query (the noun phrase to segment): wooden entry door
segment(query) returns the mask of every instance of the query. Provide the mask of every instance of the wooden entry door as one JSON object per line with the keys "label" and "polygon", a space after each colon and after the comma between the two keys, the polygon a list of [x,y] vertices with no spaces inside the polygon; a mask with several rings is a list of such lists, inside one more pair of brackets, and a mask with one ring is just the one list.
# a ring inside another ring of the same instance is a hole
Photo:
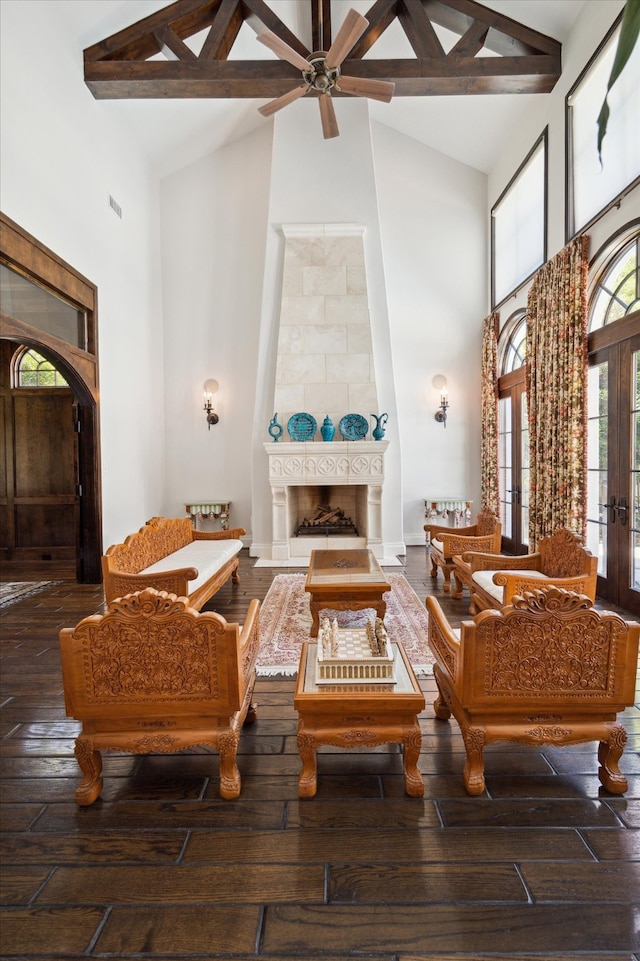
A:
{"label": "wooden entry door", "polygon": [[[635,332],[619,341],[603,345],[590,354],[589,385],[588,503],[587,546],[598,558],[598,596],[636,615],[640,615],[640,333]],[[630,319],[624,327],[640,329],[640,319]],[[610,333],[606,327],[602,334]]]}
{"label": "wooden entry door", "polygon": [[78,434],[75,429],[75,407],[73,391],[65,388],[13,388],[5,393],[5,454],[2,465],[2,497],[0,509],[3,516],[1,553],[8,559],[37,560],[75,559],[79,548]]}

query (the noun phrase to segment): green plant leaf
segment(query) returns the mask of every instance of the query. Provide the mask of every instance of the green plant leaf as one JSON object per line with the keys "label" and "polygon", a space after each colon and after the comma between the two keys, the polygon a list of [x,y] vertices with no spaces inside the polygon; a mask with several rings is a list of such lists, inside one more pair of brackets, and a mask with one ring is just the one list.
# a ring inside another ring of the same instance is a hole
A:
{"label": "green plant leaf", "polygon": [[606,132],[610,111],[607,100],[609,92],[620,75],[631,55],[637,41],[640,30],[640,0],[627,0],[623,14],[616,52],[607,86],[607,92],[597,119],[598,129],[597,147],[599,159],[602,165],[602,145]]}

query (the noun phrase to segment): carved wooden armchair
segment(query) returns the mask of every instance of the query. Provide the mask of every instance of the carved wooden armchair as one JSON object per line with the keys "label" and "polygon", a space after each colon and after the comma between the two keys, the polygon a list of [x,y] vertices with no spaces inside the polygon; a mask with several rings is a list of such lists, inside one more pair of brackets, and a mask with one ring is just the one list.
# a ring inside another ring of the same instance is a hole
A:
{"label": "carved wooden armchair", "polygon": [[443,589],[445,593],[450,592],[451,584],[450,580],[452,572],[455,580],[454,597],[462,597],[463,582],[456,574],[453,557],[469,551],[499,554],[501,544],[501,524],[494,512],[484,509],[477,515],[476,523],[463,528],[454,528],[433,524],[425,524],[424,529],[430,536],[431,577],[437,578],[438,566],[442,569],[444,578]]}
{"label": "carved wooden armchair", "polygon": [[453,713],[461,728],[467,755],[463,775],[468,794],[481,794],[485,788],[483,751],[485,744],[495,741],[559,745],[598,740],[599,779],[608,792],[619,794],[627,790],[627,782],[617,766],[628,736],[615,715],[634,703],[640,624],[625,621],[613,613],[596,611],[589,597],[554,587],[545,587],[515,598],[503,611],[483,611],[471,621],[464,621],[459,632],[452,630],[435,597],[426,597],[429,614],[429,645],[435,658],[434,673],[439,693],[433,707],[437,717],[447,721]]}
{"label": "carved wooden armchair", "polygon": [[255,707],[252,702],[259,637],[259,600],[252,599],[243,628],[212,612],[201,613],[189,607],[187,599],[150,588],[112,601],[103,615],[93,615],[60,632],[60,646],[67,715],[82,721],[82,730],[76,740],[75,754],[84,777],[74,796],[79,805],[89,805],[100,795],[103,786],[101,751],[108,749],[133,753],[172,753],[192,746],[211,745],[220,752],[220,795],[225,798],[238,798],[241,785],[236,756],[242,724],[255,720]]}
{"label": "carved wooden armchair", "polygon": [[516,556],[482,553],[468,551],[454,557],[455,576],[464,582],[470,588],[471,598],[470,614],[487,609],[499,609],[511,603],[513,597],[534,589],[552,585],[587,595],[595,602],[597,579],[597,558],[583,546],[578,535],[565,528],[559,528],[551,536],[540,539],[538,552]]}

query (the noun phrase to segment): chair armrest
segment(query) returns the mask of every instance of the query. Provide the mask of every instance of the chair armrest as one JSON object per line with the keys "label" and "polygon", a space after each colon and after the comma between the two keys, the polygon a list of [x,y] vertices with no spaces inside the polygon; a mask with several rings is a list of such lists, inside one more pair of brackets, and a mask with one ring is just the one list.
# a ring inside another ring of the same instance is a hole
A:
{"label": "chair armrest", "polygon": [[548,576],[527,578],[526,574],[520,575],[501,571],[496,573],[493,578],[495,584],[504,587],[503,606],[511,604],[514,596],[523,594],[524,592],[555,587],[589,596],[595,600],[595,584],[591,584],[592,578],[587,574],[582,574],[571,577],[552,578]]}
{"label": "chair armrest", "polygon": [[250,602],[246,616],[240,632],[239,647],[239,654],[243,680],[243,688],[246,692],[251,682],[251,676],[255,670],[255,665],[259,648],[259,621],[260,601],[254,598]]}
{"label": "chair armrest", "polygon": [[462,528],[452,528],[450,525],[446,526],[434,524],[424,524],[424,530],[429,533],[431,537],[435,537],[438,539],[442,539],[443,535],[455,532],[456,535],[465,535],[472,536],[477,533],[477,525],[472,525]]}
{"label": "chair armrest", "polygon": [[149,588],[188,597],[188,582],[198,577],[198,572],[195,568],[191,567],[148,574],[137,574],[121,573],[117,571],[112,571],[109,576],[109,583],[110,589],[107,600],[111,600],[116,596],[123,596]]}
{"label": "chair armrest", "polygon": [[540,570],[541,557],[539,553],[511,556],[507,555],[483,553],[468,551],[462,554],[463,561],[470,564],[472,572],[483,570]]}
{"label": "chair armrest", "polygon": [[246,534],[246,530],[240,527],[221,531],[193,531],[193,540],[214,540],[235,539],[239,539]]}
{"label": "chair armrest", "polygon": [[461,653],[460,641],[451,628],[436,598],[432,596],[427,596],[426,605],[429,613],[428,624],[428,644],[439,665],[452,679],[456,680],[459,672],[459,664]]}

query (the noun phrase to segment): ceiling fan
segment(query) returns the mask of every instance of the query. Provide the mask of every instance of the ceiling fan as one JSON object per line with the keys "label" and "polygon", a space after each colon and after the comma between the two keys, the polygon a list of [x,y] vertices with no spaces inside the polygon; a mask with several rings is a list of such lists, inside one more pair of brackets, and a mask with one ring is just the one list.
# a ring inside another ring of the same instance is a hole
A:
{"label": "ceiling fan", "polygon": [[389,103],[393,95],[396,84],[385,81],[345,76],[341,75],[340,66],[349,52],[368,26],[369,21],[352,8],[348,13],[328,52],[321,51],[313,52],[306,59],[270,30],[258,34],[257,39],[272,50],[281,59],[285,60],[302,71],[303,85],[295,88],[259,108],[260,114],[267,117],[311,92],[317,93],[324,139],[328,139],[339,136],[339,131],[331,95],[332,89],[354,96],[361,96]]}

